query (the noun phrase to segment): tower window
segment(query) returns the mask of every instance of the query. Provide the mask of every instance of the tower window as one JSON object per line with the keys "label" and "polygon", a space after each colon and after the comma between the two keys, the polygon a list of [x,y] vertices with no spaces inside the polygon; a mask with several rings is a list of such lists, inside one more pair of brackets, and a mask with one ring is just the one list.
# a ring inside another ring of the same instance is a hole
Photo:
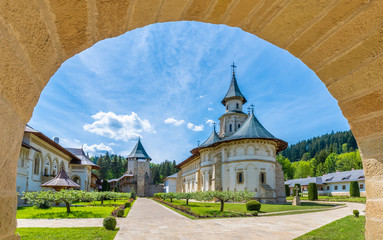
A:
{"label": "tower window", "polygon": [[228,110],[228,105],[226,105],[226,110]]}
{"label": "tower window", "polygon": [[243,182],[243,173],[241,172],[240,171],[237,175],[237,182],[238,184],[242,184]]}
{"label": "tower window", "polygon": [[236,103],[236,108],[239,109],[239,105],[240,104]]}
{"label": "tower window", "polygon": [[240,126],[242,125],[238,124],[238,128],[240,128]]}
{"label": "tower window", "polygon": [[265,173],[263,172],[261,172],[260,179],[261,177],[261,182],[262,184],[265,183]]}
{"label": "tower window", "polygon": [[232,124],[230,124],[229,126],[229,130],[231,133],[232,129]]}

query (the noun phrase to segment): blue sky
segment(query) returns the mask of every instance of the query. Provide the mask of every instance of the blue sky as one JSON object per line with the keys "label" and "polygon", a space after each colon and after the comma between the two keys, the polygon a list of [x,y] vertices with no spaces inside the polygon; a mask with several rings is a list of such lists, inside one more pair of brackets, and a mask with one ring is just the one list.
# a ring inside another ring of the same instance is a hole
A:
{"label": "blue sky", "polygon": [[193,22],[177,22],[156,24],[131,31],[116,38],[104,40],[66,61],[51,79],[42,93],[29,124],[50,137],[58,136],[62,145],[66,147],[82,147],[92,155],[97,155],[106,150],[127,156],[140,136],[149,155],[158,163],[166,159],[180,162],[189,156],[189,151],[197,145],[197,141],[203,142],[212,132],[211,120],[217,121],[224,111],[221,101],[227,91],[231,78],[231,64],[235,60],[238,85],[248,101],[245,108],[253,102],[257,118],[273,135],[292,144],[302,140],[330,132],[348,130],[349,127],[336,102],[316,75],[298,59],[287,52],[253,35],[232,27]]}

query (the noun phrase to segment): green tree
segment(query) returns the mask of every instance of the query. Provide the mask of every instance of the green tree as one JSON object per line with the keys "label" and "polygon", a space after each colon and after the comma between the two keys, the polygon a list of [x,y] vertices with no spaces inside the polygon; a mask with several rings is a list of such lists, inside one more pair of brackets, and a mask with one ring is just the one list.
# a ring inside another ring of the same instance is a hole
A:
{"label": "green tree", "polygon": [[350,197],[360,197],[359,183],[357,181],[354,181],[350,182]]}
{"label": "green tree", "polygon": [[309,183],[308,188],[308,199],[312,201],[318,200],[318,194],[317,187],[316,183]]}
{"label": "green tree", "polygon": [[336,153],[333,153],[329,155],[326,159],[324,165],[324,169],[325,173],[330,173],[335,172],[336,167],[337,155]]}
{"label": "green tree", "polygon": [[244,191],[235,192],[229,191],[208,191],[204,192],[196,192],[194,196],[195,200],[209,201],[213,199],[217,199],[221,204],[220,211],[224,211],[224,203],[228,201],[239,202],[253,198],[255,195],[255,193],[248,192]]}
{"label": "green tree", "polygon": [[296,169],[294,175],[294,177],[295,179],[300,178],[305,178],[309,176],[310,174],[311,167],[310,166],[310,162],[304,161],[298,161],[296,165]]}
{"label": "green tree", "polygon": [[324,172],[324,168],[322,163],[319,163],[316,170],[316,175],[314,176],[323,176]]}

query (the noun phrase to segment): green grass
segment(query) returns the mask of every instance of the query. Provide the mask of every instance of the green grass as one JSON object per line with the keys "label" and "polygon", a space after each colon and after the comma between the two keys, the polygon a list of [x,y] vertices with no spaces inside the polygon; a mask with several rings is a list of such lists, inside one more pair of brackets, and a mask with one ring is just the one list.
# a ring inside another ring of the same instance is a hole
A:
{"label": "green grass", "polygon": [[[201,215],[216,216],[223,216],[230,212],[234,212],[249,213],[246,209],[245,203],[225,203],[224,208],[224,212],[220,212],[220,203],[193,202],[189,202],[189,205],[186,205],[186,201],[182,200],[173,200],[172,204],[186,206],[190,207],[192,211]],[[336,206],[332,204],[327,204],[308,202],[303,202],[301,206],[292,206],[291,203],[281,204],[262,204],[261,208],[260,213],[266,213],[286,211],[293,210],[300,210],[321,209],[330,208]],[[168,199],[167,202],[171,202]]]}
{"label": "green grass", "polygon": [[[362,203],[366,203],[366,197],[357,197],[339,196],[318,196],[318,201],[325,201],[342,202],[351,202]],[[301,200],[308,200],[308,198],[307,196],[303,196],[302,195]],[[293,200],[293,198],[292,196],[285,198],[288,200]]]}
{"label": "green grass", "polygon": [[118,229],[112,231],[104,229],[103,227],[80,227],[78,228],[17,228],[16,231],[21,237],[21,239],[26,240],[64,240],[71,239],[92,240],[113,240],[118,231]]}
{"label": "green grass", "polygon": [[[71,206],[71,213],[66,213],[66,207],[52,207],[48,209],[40,209],[33,207],[19,207],[17,210],[17,219],[50,219],[73,218],[104,218],[110,215],[113,210],[119,206],[125,204],[126,200],[119,200],[115,202],[112,200],[107,200],[109,201],[104,201],[104,205],[100,205],[100,201],[94,202],[93,203],[87,202],[81,202],[73,203],[80,206]],[[126,208],[125,211],[124,218],[129,214],[130,208]]]}
{"label": "green grass", "polygon": [[347,240],[351,239],[356,240],[360,240],[364,239],[365,225],[365,217],[361,215],[358,219],[353,216],[347,216],[343,218],[326,225],[322,227],[312,231],[295,239],[298,240]]}

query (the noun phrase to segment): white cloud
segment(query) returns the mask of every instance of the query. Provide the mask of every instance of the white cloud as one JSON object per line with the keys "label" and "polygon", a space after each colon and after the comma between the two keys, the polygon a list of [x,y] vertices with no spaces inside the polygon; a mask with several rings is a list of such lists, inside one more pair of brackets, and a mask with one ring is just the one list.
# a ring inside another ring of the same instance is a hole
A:
{"label": "white cloud", "polygon": [[214,120],[210,119],[209,118],[206,122],[206,124],[210,125],[208,126],[213,126],[214,122],[215,124]]}
{"label": "white cloud", "polygon": [[74,141],[76,143],[80,143],[80,140],[79,140],[75,138]]}
{"label": "white cloud", "polygon": [[117,140],[129,141],[141,137],[140,133],[145,132],[152,133],[156,133],[155,129],[148,120],[139,118],[139,116],[134,112],[130,115],[118,115],[112,112],[108,112],[106,113],[101,111],[91,117],[95,120],[93,123],[84,125],[83,128],[86,131]]}
{"label": "white cloud", "polygon": [[89,155],[94,156],[98,154],[104,153],[106,152],[113,153],[113,149],[109,146],[108,146],[103,143],[99,143],[101,144],[94,144],[89,146],[86,144],[83,145],[83,149],[85,153],[89,153]]}
{"label": "white cloud", "polygon": [[186,121],[182,120],[177,120],[173,118],[168,118],[163,122],[166,124],[172,124],[176,126],[179,126],[181,125]]}
{"label": "white cloud", "polygon": [[187,125],[187,129],[188,128],[193,131],[203,131],[204,127],[204,126],[203,124],[199,125],[196,125],[192,123],[188,123]]}
{"label": "white cloud", "polygon": [[201,95],[197,97],[195,98],[197,99],[202,99],[208,95]]}
{"label": "white cloud", "polygon": [[208,107],[208,111],[213,111],[214,109],[212,107]]}

